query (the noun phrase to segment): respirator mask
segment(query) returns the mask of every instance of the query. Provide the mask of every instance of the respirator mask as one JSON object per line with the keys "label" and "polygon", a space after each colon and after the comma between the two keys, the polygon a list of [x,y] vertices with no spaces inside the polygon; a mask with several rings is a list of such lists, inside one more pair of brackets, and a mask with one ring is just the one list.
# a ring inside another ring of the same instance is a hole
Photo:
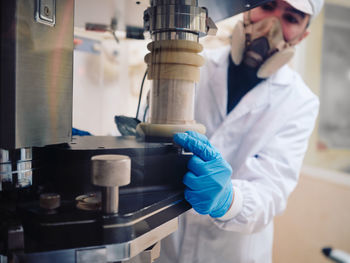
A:
{"label": "respirator mask", "polygon": [[272,75],[280,68],[291,60],[295,52],[294,45],[296,41],[286,42],[284,39],[282,26],[278,18],[274,17],[269,17],[255,23],[251,23],[250,17],[250,12],[244,13],[244,21],[239,21],[236,25],[232,34],[232,41],[231,56],[234,63],[238,65],[242,63],[246,66],[257,70],[257,76],[260,78],[266,78]]}

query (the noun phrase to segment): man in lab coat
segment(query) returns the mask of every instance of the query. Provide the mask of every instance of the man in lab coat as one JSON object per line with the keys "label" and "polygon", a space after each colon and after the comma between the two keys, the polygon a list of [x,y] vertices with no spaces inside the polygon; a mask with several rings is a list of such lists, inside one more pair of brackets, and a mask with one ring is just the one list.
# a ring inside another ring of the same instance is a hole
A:
{"label": "man in lab coat", "polygon": [[207,127],[206,137],[193,132],[182,133],[174,135],[174,141],[194,154],[188,165],[189,170],[184,177],[183,181],[186,186],[185,197],[194,208],[180,217],[178,231],[163,241],[161,255],[157,262],[165,263],[170,262],[188,263],[201,262],[272,262],[273,226],[273,218],[285,209],[288,197],[296,186],[305,151],[318,113],[319,102],[317,98],[308,88],[297,73],[286,65],[294,52],[294,47],[308,35],[307,26],[320,11],[323,4],[323,0],[276,0],[251,10],[244,14],[244,20],[235,27],[232,38],[232,45],[218,50],[205,52],[206,63],[202,70],[196,98],[196,120]]}

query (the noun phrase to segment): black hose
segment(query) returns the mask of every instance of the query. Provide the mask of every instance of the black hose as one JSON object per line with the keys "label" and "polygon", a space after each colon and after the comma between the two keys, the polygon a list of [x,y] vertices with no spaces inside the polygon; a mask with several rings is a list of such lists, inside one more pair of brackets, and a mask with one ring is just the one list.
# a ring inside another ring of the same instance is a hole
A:
{"label": "black hose", "polygon": [[138,103],[136,115],[136,119],[138,119],[139,112],[141,101],[143,89],[144,84],[148,71],[148,69],[146,69],[145,73],[142,80],[140,91]]}

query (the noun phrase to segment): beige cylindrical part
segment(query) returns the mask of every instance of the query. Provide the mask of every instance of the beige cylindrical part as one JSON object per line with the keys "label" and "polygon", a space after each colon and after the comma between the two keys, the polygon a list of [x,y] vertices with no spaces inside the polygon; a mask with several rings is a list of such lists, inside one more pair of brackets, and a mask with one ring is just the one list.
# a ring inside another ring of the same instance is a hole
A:
{"label": "beige cylindrical part", "polygon": [[130,183],[131,171],[131,160],[128,156],[122,155],[99,155],[91,157],[92,165],[92,180],[93,184],[99,186],[103,187],[102,192],[102,206],[103,212],[109,214],[118,212],[119,186],[126,185]]}
{"label": "beige cylindrical part", "polygon": [[198,54],[202,49],[201,43],[185,40],[160,40],[148,44],[148,48],[151,52],[145,56],[145,61],[148,65],[148,79],[153,80],[150,96],[150,110],[148,123],[141,123],[137,129],[139,133],[146,136],[165,137],[171,138],[174,133],[190,130],[205,133],[205,126],[195,123],[194,116],[195,90],[195,83],[199,82],[200,72],[199,67],[204,64],[204,59]]}
{"label": "beige cylindrical part", "polygon": [[183,80],[192,81],[192,86],[193,84],[193,87],[195,82],[199,82],[200,78],[200,71],[199,67],[191,65],[181,64],[169,64],[166,63],[162,64],[155,64],[149,65],[148,72],[148,79],[177,80]]}
{"label": "beige cylindrical part", "polygon": [[152,51],[165,50],[172,50],[187,51],[191,51],[194,53],[199,53],[203,50],[203,46],[202,45],[198,43],[193,41],[183,40],[177,39],[179,40],[168,40],[154,41],[148,44],[147,47],[148,50],[154,52]]}
{"label": "beige cylindrical part", "polygon": [[130,183],[131,165],[131,161],[129,157],[124,155],[114,155],[99,155],[91,157],[92,165],[92,181],[94,185],[106,187],[110,187],[121,186],[126,185]]}
{"label": "beige cylindrical part", "polygon": [[199,67],[203,66],[205,62],[204,58],[196,53],[185,51],[179,51],[163,50],[160,52],[155,52],[149,53],[146,55],[144,59],[147,64],[159,64],[163,63],[168,64],[166,63],[173,64],[190,65]]}
{"label": "beige cylindrical part", "polygon": [[180,80],[153,80],[153,82],[150,99],[150,117],[149,122],[153,124],[191,124],[195,123],[194,118],[194,102],[195,88],[194,83],[190,81]]}

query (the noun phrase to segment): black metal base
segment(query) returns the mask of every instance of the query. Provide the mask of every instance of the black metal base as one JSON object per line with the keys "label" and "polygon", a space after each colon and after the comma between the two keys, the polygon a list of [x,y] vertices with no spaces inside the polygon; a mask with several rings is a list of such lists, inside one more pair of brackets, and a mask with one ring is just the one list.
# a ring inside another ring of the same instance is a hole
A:
{"label": "black metal base", "polygon": [[[31,193],[36,199],[16,202],[17,208],[16,213],[18,221],[23,225],[24,233],[24,249],[20,257],[22,261],[28,256],[29,262],[33,262],[29,258],[38,260],[37,253],[48,256],[68,253],[68,250],[119,244],[124,245],[146,234],[178,216],[190,208],[189,204],[184,200],[182,178],[186,171],[186,167],[189,156],[179,154],[177,147],[169,143],[150,143],[137,141],[135,137],[77,137],[70,144],[34,149],[33,152],[36,162]],[[132,161],[131,183],[127,186],[120,188],[119,205],[119,214],[105,215],[100,211],[84,211],[76,208],[75,198],[80,195],[92,192],[100,192],[101,189],[91,184],[90,163],[91,156],[101,154],[119,154],[128,155]],[[54,211],[47,211],[39,207],[38,195],[44,192],[54,192],[60,194],[62,199],[61,206]],[[58,253],[51,253],[54,249]]]}

